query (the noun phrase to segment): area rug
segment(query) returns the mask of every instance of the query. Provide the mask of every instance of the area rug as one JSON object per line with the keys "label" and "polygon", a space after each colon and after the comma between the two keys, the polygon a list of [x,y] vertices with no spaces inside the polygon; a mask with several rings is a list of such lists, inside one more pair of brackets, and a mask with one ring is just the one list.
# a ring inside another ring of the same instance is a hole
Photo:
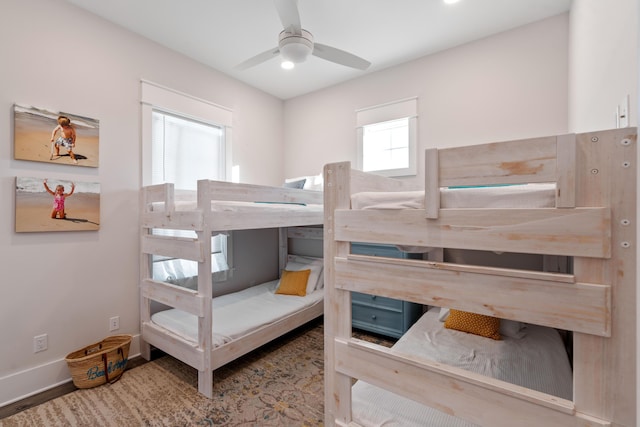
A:
{"label": "area rug", "polygon": [[211,400],[197,393],[197,370],[167,355],[124,372],[119,381],[89,389],[81,389],[31,408],[0,421],[1,427],[30,426],[223,426],[323,426],[323,327],[321,321],[315,321],[219,369],[214,372],[214,396]]}

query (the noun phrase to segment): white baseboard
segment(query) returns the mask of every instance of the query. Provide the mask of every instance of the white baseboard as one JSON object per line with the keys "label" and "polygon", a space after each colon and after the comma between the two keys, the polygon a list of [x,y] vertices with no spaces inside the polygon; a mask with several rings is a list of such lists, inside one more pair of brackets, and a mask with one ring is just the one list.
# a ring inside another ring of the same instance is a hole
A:
{"label": "white baseboard", "polygon": [[[72,381],[71,375],[66,362],[63,357],[63,359],[56,360],[18,372],[0,378],[0,407],[5,406]],[[133,336],[129,352],[129,358],[140,356],[139,334]]]}

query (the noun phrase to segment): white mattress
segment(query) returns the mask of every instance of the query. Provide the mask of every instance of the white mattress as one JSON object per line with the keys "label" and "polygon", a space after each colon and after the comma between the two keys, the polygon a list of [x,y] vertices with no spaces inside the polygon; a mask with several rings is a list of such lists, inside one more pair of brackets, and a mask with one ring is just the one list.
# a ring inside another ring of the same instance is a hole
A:
{"label": "white mattress", "polygon": [[[554,329],[528,324],[526,336],[519,339],[505,337],[498,341],[444,328],[444,323],[437,320],[439,309],[435,308],[424,314],[392,348],[397,351],[414,354],[439,362],[454,366],[570,400],[572,399],[572,373],[568,358],[559,334]],[[363,426],[471,427],[475,425],[358,380],[352,388],[352,418]]]}
{"label": "white mattress", "polygon": [[[240,337],[262,326],[270,324],[304,308],[309,307],[323,299],[324,289],[317,290],[303,297],[274,294],[279,280],[275,280],[251,287],[241,291],[214,298],[212,311],[213,315],[213,346],[217,347]],[[197,333],[198,317],[178,309],[170,309],[153,314],[151,321],[195,344],[198,340]]]}
{"label": "white mattress", "polygon": [[[452,188],[441,188],[441,208],[542,208],[555,206],[555,184],[532,184],[480,187]],[[351,202],[353,209],[424,209],[424,191],[405,191],[403,192],[360,192],[352,195]]]}

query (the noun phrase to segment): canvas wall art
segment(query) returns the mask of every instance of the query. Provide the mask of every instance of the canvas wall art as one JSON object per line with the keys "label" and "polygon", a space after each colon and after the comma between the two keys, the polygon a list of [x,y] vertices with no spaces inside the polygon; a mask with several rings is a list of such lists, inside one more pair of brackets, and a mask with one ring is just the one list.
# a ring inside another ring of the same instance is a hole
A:
{"label": "canvas wall art", "polygon": [[74,165],[90,167],[99,167],[99,121],[94,119],[75,114],[53,111],[42,108],[14,104],[14,158],[18,160],[26,160],[66,165]]}
{"label": "canvas wall art", "polygon": [[68,180],[27,177],[16,177],[15,207],[15,232],[77,231],[98,230],[100,225],[100,184],[93,182],[81,182]]}

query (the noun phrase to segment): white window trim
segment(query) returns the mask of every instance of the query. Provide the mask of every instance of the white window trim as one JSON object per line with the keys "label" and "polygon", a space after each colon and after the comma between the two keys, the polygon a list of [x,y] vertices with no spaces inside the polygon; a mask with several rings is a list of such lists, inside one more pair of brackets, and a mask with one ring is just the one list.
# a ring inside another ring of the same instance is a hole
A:
{"label": "white window trim", "polygon": [[418,152],[417,141],[417,97],[413,97],[356,110],[357,157],[356,164],[357,169],[363,170],[363,127],[367,125],[405,118],[409,118],[409,139],[408,143],[409,157],[408,167],[400,169],[390,169],[370,172],[385,176],[395,177],[406,176],[413,176],[417,174],[417,156]]}
{"label": "white window trim", "polygon": [[221,127],[224,131],[225,143],[225,168],[224,175],[227,182],[232,180],[232,110],[210,102],[145,80],[141,80],[141,104],[142,186],[150,185],[152,181],[151,167],[152,131],[152,113],[153,109]]}
{"label": "white window trim", "polygon": [[[142,79],[140,96],[141,102],[141,115],[142,177],[142,186],[152,185],[152,112],[156,110],[214,125],[223,128],[225,140],[225,168],[224,175],[227,181],[231,181],[232,175],[232,110],[205,100],[180,92],[146,80]],[[213,273],[215,281],[224,281],[232,276],[234,268],[232,234],[230,233],[227,240],[226,256],[229,270]]]}

